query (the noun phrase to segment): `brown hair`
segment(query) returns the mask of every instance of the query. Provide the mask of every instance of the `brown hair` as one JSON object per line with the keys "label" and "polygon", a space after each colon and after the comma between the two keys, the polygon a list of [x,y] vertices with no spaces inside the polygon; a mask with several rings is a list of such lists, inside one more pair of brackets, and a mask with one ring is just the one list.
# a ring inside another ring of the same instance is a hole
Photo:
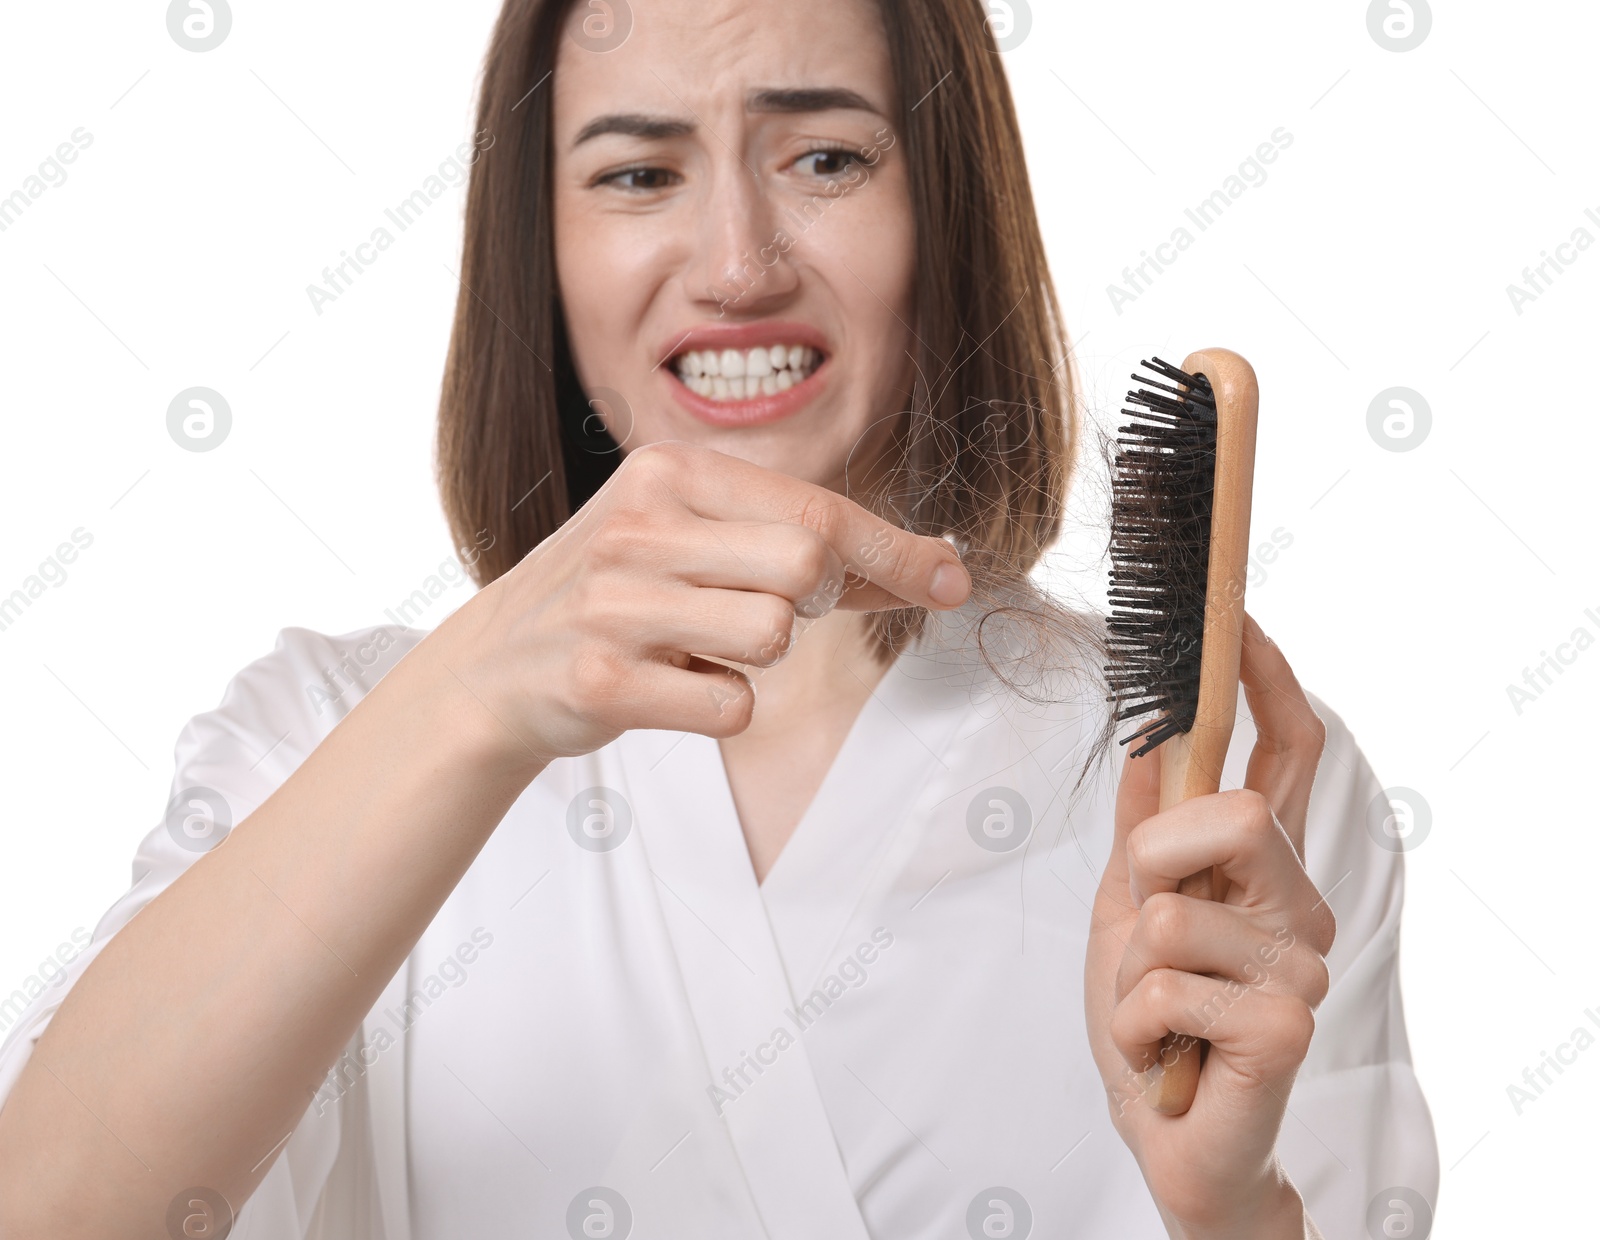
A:
{"label": "brown hair", "polygon": [[[954,535],[980,592],[1012,597],[1059,531],[1076,428],[1073,375],[1034,208],[1013,103],[982,0],[879,0],[896,86],[897,140],[904,153],[916,230],[915,395],[887,484],[855,498],[915,533]],[[437,443],[438,478],[445,512],[458,547],[494,535],[470,568],[479,586],[496,579],[566,521],[606,481],[620,454],[590,410],[571,361],[557,285],[551,193],[553,91],[547,86],[571,0],[505,0],[486,58],[477,121],[496,141],[470,172],[461,285],[441,396]],[[884,652],[898,651],[926,615],[908,608],[874,617]]]}

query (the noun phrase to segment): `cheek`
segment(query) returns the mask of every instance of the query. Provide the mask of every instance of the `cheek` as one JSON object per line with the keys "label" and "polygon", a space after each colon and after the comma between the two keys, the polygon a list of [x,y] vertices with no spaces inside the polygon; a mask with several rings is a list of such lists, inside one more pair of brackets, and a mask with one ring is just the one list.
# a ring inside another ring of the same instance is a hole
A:
{"label": "cheek", "polygon": [[618,261],[615,252],[603,243],[602,232],[592,217],[575,209],[558,194],[554,214],[554,246],[558,292],[568,327],[569,338],[580,376],[587,380],[597,359],[591,356],[596,342],[605,340],[611,333],[594,330],[603,326],[610,301],[605,291],[616,282],[611,269]]}
{"label": "cheek", "polygon": [[623,341],[626,310],[612,293],[626,284],[617,251],[607,243],[603,226],[590,215],[572,208],[558,191],[553,202],[553,237],[557,290],[565,321],[571,358],[578,380],[591,401],[591,413],[585,425],[586,433],[598,432],[602,427],[618,442],[626,442],[634,432],[632,406],[636,403],[623,394],[621,401],[626,407],[619,417],[614,394],[627,385],[619,380],[624,357],[618,342]]}
{"label": "cheek", "polygon": [[910,306],[915,252],[914,222],[907,188],[898,172],[878,171],[836,200],[828,218],[805,238],[811,243],[810,259],[819,266],[835,268],[845,276],[855,291],[850,300],[878,304],[882,315],[889,316],[882,302],[899,312]]}
{"label": "cheek", "polygon": [[631,234],[625,221],[590,211],[558,193],[554,207],[554,244],[558,292],[566,320],[574,364],[584,385],[619,387],[625,363],[632,358],[628,345],[637,341],[637,326],[648,300],[653,249],[635,232]]}
{"label": "cheek", "polygon": [[844,314],[851,342],[879,356],[901,354],[910,342],[916,277],[915,228],[908,190],[898,169],[874,171],[870,179],[836,200],[826,217],[799,239],[794,256],[825,278]]}

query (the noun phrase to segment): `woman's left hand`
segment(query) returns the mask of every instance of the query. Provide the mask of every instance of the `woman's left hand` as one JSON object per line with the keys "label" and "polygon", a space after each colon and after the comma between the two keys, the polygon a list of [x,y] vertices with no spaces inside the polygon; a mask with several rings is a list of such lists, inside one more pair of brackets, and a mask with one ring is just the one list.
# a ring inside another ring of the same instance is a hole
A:
{"label": "woman's left hand", "polygon": [[[1275,1152],[1291,1085],[1310,1045],[1315,1010],[1328,990],[1327,954],[1335,936],[1335,918],[1303,867],[1307,808],[1326,733],[1279,648],[1247,617],[1240,678],[1258,733],[1243,789],[1198,797],[1158,813],[1159,752],[1125,763],[1117,800],[1114,845],[1096,897],[1086,968],[1086,1007],[1091,1045],[1108,1091],[1114,1124],[1134,1154],[1172,1235],[1187,1240],[1317,1235]],[[1144,1101],[1145,1071],[1159,1062],[1160,1043],[1170,1030],[1210,1041],[1193,1106],[1181,1116],[1160,1115]],[[1215,865],[1222,879],[1216,902],[1176,894],[1181,880]]]}

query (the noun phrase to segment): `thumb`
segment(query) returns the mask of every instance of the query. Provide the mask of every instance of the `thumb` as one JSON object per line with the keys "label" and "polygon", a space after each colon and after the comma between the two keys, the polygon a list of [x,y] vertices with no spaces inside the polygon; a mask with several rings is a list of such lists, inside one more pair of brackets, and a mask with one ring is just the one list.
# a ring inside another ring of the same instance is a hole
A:
{"label": "thumb", "polygon": [[1127,840],[1134,828],[1158,812],[1160,792],[1160,748],[1142,757],[1133,759],[1130,752],[1124,760],[1117,793],[1114,815],[1114,838],[1103,884],[1112,892],[1127,893],[1128,887]]}

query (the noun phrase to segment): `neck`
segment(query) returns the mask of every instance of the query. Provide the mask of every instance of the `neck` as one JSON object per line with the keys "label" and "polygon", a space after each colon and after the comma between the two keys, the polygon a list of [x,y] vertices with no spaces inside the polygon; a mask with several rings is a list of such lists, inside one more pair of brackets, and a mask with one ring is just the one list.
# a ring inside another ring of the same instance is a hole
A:
{"label": "neck", "polygon": [[757,882],[762,882],[815,798],[848,733],[886,669],[868,639],[868,618],[859,613],[836,611],[815,622],[796,622],[797,637],[788,654],[770,669],[746,669],[757,691],[753,722],[741,734],[720,740],[721,755]]}

